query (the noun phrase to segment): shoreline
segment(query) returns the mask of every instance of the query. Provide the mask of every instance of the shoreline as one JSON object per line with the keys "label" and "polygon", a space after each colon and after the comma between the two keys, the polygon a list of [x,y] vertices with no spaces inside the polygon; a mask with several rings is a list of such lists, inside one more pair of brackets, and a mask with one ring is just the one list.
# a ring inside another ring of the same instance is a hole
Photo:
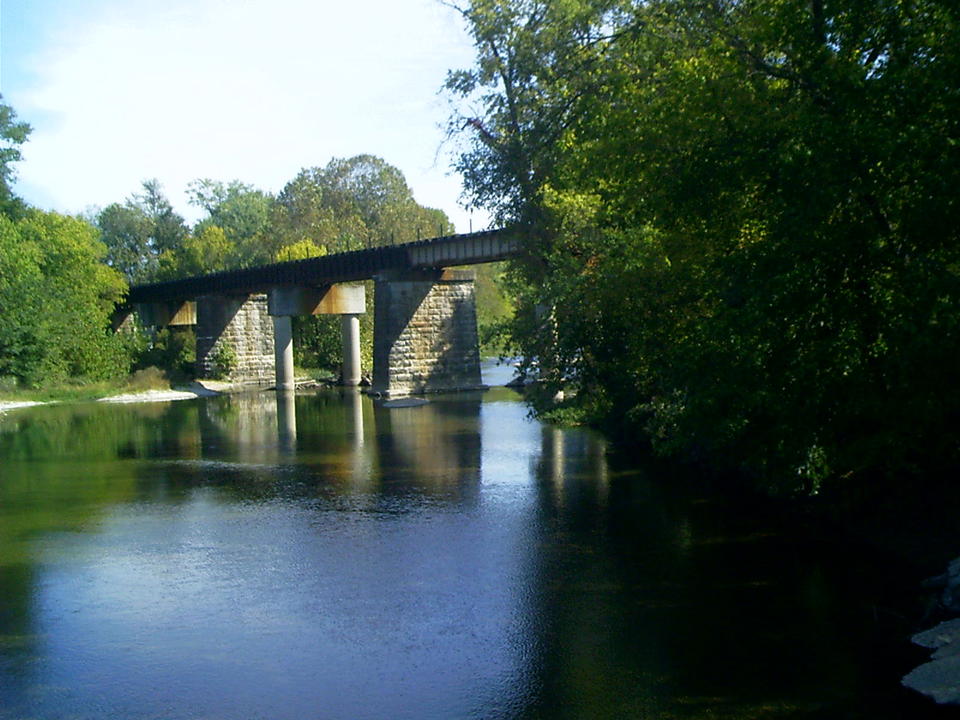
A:
{"label": "shoreline", "polygon": [[4,401],[0,400],[0,415],[8,411],[17,409],[45,404],[47,404],[39,401]]}
{"label": "shoreline", "polygon": [[[162,390],[156,389],[124,393],[93,399],[92,402],[122,404],[144,402],[162,402],[194,399],[200,397],[212,397],[229,391],[234,387],[227,383],[207,383],[193,382],[189,386]],[[66,401],[16,401],[0,400],[0,416],[10,411],[30,407],[60,403]]]}

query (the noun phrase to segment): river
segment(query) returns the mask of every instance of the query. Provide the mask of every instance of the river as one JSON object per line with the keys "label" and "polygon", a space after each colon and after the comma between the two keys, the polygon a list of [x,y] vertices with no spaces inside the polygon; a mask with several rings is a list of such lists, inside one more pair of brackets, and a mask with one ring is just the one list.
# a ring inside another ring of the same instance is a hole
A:
{"label": "river", "polygon": [[552,428],[530,418],[520,396],[508,389],[436,396],[420,407],[390,408],[356,392],[320,391],[282,398],[267,391],[168,403],[109,405],[93,403],[19,409],[0,417],[0,720],[58,719],[559,718],[947,718],[946,711],[899,687],[899,677],[926,656],[910,648],[912,588],[903,587],[896,563],[772,514],[763,503],[727,500],[685,473],[642,468],[611,454],[602,438],[586,430]]}

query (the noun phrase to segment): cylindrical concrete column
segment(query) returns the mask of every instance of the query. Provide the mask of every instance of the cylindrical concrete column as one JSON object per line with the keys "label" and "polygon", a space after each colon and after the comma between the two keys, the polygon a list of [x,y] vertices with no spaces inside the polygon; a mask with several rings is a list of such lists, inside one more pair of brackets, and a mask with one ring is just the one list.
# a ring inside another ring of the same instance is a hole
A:
{"label": "cylindrical concrete column", "polygon": [[277,391],[291,390],[295,389],[293,350],[292,321],[290,316],[273,316],[274,332],[276,387]]}
{"label": "cylindrical concrete column", "polygon": [[342,372],[342,384],[348,386],[355,386],[359,385],[361,378],[360,336],[359,315],[355,314],[343,314],[341,318],[342,352],[343,363]]}

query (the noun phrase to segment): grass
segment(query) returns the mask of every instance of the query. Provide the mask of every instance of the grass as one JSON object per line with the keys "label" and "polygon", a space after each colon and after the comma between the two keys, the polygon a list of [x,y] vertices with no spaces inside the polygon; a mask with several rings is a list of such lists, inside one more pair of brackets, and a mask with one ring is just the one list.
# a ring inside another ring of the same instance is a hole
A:
{"label": "grass", "polygon": [[0,400],[11,401],[62,402],[92,400],[119,394],[157,389],[170,389],[171,385],[170,380],[164,372],[154,367],[139,370],[126,378],[100,381],[93,381],[81,379],[73,379],[63,383],[39,388],[20,388],[5,384],[0,387]]}

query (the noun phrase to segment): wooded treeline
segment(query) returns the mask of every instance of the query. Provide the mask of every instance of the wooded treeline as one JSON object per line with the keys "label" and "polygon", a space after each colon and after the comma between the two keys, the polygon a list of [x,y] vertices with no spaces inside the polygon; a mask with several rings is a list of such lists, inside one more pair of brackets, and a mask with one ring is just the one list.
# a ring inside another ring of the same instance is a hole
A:
{"label": "wooded treeline", "polygon": [[543,408],[558,388],[567,391],[563,411],[576,413],[657,451],[747,473],[766,487],[788,492],[815,490],[823,480],[933,471],[955,466],[958,459],[960,320],[960,35],[957,3],[935,0],[477,0],[461,9],[476,42],[476,66],[449,74],[447,88],[462,101],[449,127],[462,146],[458,164],[473,202],[528,230],[526,257],[512,273],[521,306],[507,329],[510,341],[544,382]]}

